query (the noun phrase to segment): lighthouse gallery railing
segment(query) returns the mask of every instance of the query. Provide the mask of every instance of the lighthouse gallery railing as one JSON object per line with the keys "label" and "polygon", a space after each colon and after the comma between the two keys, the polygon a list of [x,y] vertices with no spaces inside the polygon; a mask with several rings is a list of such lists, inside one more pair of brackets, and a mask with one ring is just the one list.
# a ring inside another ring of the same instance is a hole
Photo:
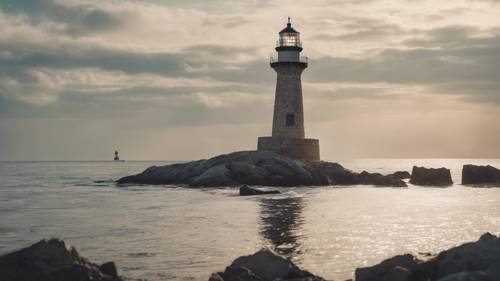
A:
{"label": "lighthouse gallery railing", "polygon": [[283,62],[295,62],[308,63],[308,57],[306,56],[301,56],[296,59],[288,59],[290,58],[279,60],[278,56],[271,56],[270,59],[270,63]]}

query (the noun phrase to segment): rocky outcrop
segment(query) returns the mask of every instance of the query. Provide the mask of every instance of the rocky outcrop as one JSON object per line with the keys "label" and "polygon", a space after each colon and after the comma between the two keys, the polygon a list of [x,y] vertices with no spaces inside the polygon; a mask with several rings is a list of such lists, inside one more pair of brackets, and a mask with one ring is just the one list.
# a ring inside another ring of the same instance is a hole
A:
{"label": "rocky outcrop", "polygon": [[84,281],[122,281],[125,280],[118,276],[115,264],[111,261],[100,265],[95,264],[80,256],[76,250],[61,240],[55,239],[43,240],[28,247],[5,255],[0,257],[0,280],[19,281],[73,281],[77,280]]}
{"label": "rocky outcrop", "polygon": [[470,165],[464,165],[462,171],[462,184],[466,185],[469,184],[491,184],[500,185],[500,170],[494,167],[489,165],[485,166],[478,166],[468,164]]}
{"label": "rocky outcrop", "polygon": [[288,281],[323,281],[323,278],[316,276],[309,272],[301,269],[289,260],[279,255],[268,249],[263,249],[254,254],[238,258],[222,272],[212,274],[208,281],[272,281],[277,280]]}
{"label": "rocky outcrop", "polygon": [[485,233],[477,242],[468,243],[442,252],[436,256],[431,257],[426,260],[422,260],[408,254],[391,258],[375,266],[364,268],[358,268],[355,273],[356,281],[491,281],[500,280],[500,238],[489,233]]}
{"label": "rocky outcrop", "polygon": [[280,191],[276,190],[262,190],[254,188],[252,188],[246,185],[243,185],[239,190],[239,195],[242,196],[252,196],[257,195],[276,194],[280,194]]}
{"label": "rocky outcrop", "polygon": [[409,172],[405,171],[396,171],[398,172],[394,172],[394,173],[389,175],[389,176],[393,176],[400,179],[407,179],[411,178],[411,174]]}
{"label": "rocky outcrop", "polygon": [[405,187],[407,186],[405,182],[404,182],[399,178],[398,177],[389,175],[390,176],[385,176],[378,173],[369,173],[365,171],[362,171],[358,176],[359,180],[359,184],[370,185],[380,186],[401,187]]}
{"label": "rocky outcrop", "polygon": [[268,151],[242,151],[218,156],[207,160],[201,160],[185,163],[162,166],[153,166],[139,174],[122,178],[116,182],[120,184],[132,183],[137,184],[182,184],[190,186],[215,187],[220,186],[257,185],[265,186],[309,186],[332,185],[349,185],[366,184],[380,186],[391,186],[402,187],[407,185],[396,176],[386,176],[364,172],[356,173],[346,169],[336,163],[317,161],[296,160]]}
{"label": "rocky outcrop", "polygon": [[449,186],[453,184],[451,176],[450,170],[445,168],[429,168],[413,166],[410,182],[411,184],[423,186]]}

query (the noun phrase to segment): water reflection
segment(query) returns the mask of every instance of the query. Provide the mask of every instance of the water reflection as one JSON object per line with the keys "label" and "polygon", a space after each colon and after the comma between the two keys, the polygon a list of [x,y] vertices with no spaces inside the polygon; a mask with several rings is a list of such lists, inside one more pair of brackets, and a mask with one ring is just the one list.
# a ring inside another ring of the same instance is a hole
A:
{"label": "water reflection", "polygon": [[302,239],[301,235],[304,222],[302,212],[305,204],[302,197],[285,197],[281,198],[261,198],[259,202],[260,208],[260,233],[265,242],[265,244],[284,256],[292,258],[295,260],[299,259],[302,254]]}

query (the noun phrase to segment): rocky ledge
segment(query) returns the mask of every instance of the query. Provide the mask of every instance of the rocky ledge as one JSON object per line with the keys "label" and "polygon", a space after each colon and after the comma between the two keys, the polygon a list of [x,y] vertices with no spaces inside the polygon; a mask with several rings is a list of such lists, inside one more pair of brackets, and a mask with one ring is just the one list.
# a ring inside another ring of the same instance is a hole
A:
{"label": "rocky ledge", "polygon": [[450,170],[446,168],[429,168],[413,166],[411,177],[409,182],[415,185],[426,186],[451,186],[453,183]]}
{"label": "rocky ledge", "polygon": [[425,259],[421,259],[409,254],[397,256],[386,260],[372,267],[362,268],[357,269],[355,273],[356,281],[496,281],[500,280],[500,238],[489,233],[484,233],[477,242],[467,243],[442,252],[435,256],[430,255]]}
{"label": "rocky ledge", "polygon": [[213,273],[209,279],[209,281],[272,281],[276,280],[285,281],[324,281],[324,279],[298,267],[291,261],[283,257],[268,249],[263,249],[252,255],[244,256],[236,259],[223,272]]}
{"label": "rocky ledge", "polygon": [[384,175],[366,172],[358,173],[343,168],[340,164],[322,161],[295,160],[269,151],[242,151],[218,156],[207,160],[201,160],[185,163],[151,167],[139,174],[125,177],[118,180],[117,183],[122,184],[130,183],[139,184],[181,184],[190,186],[209,187],[251,185],[274,186],[311,186],[334,185],[359,185],[357,184],[396,187],[407,187],[406,183],[402,181],[400,175]]}
{"label": "rocky ledge", "polygon": [[500,185],[500,170],[490,165],[484,166],[468,165],[464,165],[462,171],[462,184],[466,185],[469,184],[487,184]]}
{"label": "rocky ledge", "polygon": [[49,240],[43,240],[28,247],[5,255],[0,257],[0,280],[19,281],[73,281],[77,280],[82,281],[119,281],[130,280],[118,276],[115,264],[111,261],[100,265],[93,263],[82,257],[78,253],[74,248],[68,245],[64,241],[57,239],[51,239]]}

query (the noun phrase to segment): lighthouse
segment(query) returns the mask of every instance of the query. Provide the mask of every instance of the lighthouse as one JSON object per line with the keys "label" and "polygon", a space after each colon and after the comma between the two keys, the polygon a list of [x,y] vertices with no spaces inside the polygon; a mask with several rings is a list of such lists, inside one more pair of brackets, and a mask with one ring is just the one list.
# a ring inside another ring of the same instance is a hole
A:
{"label": "lighthouse", "polygon": [[270,58],[270,66],[276,71],[277,75],[272,128],[272,135],[269,137],[258,137],[258,150],[265,151],[273,151],[278,153],[295,159],[312,160],[320,160],[319,147],[319,140],[313,139],[305,138],[304,116],[301,77],[302,72],[308,67],[308,58],[299,54],[303,50],[300,38],[300,33],[293,28],[289,17],[287,26],[279,32],[279,36],[276,46],[277,55]]}

